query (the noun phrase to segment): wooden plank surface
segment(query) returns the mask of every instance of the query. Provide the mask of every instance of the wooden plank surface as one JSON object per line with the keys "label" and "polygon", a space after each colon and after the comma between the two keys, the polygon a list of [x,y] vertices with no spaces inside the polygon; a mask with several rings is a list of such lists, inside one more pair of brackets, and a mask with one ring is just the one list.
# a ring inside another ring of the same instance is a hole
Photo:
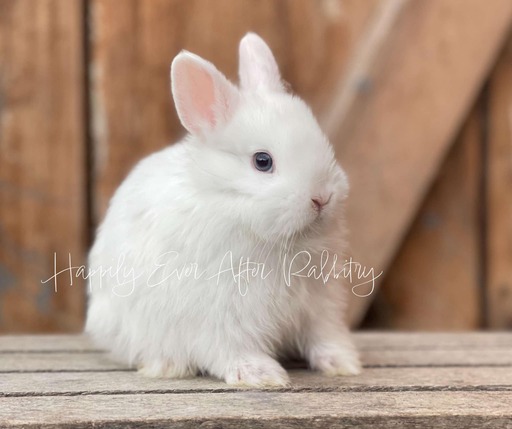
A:
{"label": "wooden plank surface", "polygon": [[63,0],[0,0],[0,332],[25,332],[76,331],[81,328],[84,312],[84,293],[79,280],[70,288],[68,277],[55,294],[53,281],[41,285],[41,281],[54,275],[54,251],[58,255],[56,267],[58,272],[68,266],[68,252],[76,265],[82,264],[85,235],[85,140],[83,79],[82,2]]}
{"label": "wooden plank surface", "polygon": [[[377,274],[388,267],[459,128],[493,63],[510,26],[512,11],[512,2],[505,0],[482,1],[478,0],[420,0],[405,2],[397,13],[384,42],[377,43],[376,61],[367,61],[369,68],[360,74],[360,84],[350,89],[360,93],[354,100],[353,107],[341,109],[342,117],[327,114],[326,128],[336,145],[338,158],[346,169],[352,185],[347,211],[353,258],[365,266],[374,268]],[[371,300],[354,296],[350,307],[354,325],[360,320]],[[360,296],[372,291],[370,287],[357,289]],[[354,67],[358,68],[356,56]]]}
{"label": "wooden plank surface", "polygon": [[132,427],[158,427],[172,422],[172,427],[183,428],[197,427],[201,422],[205,427],[252,428],[258,424],[265,427],[284,428],[317,427],[344,428],[356,426],[367,428],[427,426],[441,428],[480,427],[484,424],[498,428],[510,427],[512,392],[409,392],[345,392],[293,393],[247,391],[249,392],[202,394],[172,394],[172,399],[164,394],[117,395],[95,396],[0,398],[0,423],[28,427],[47,424],[59,424],[68,427],[84,427],[92,421],[97,421],[95,427],[116,428],[128,424]]}
{"label": "wooden plank surface", "polygon": [[[369,391],[431,391],[435,390],[450,391],[470,391],[479,389],[512,391],[512,369],[508,366],[487,366],[480,367],[465,366],[463,367],[431,367],[366,368],[360,376],[347,377],[342,379],[325,377],[316,372],[294,369],[289,371],[291,386],[285,389],[276,389],[280,391],[350,391],[354,392]],[[0,397],[80,395],[94,394],[101,395],[131,393],[186,393],[191,391],[212,392],[230,392],[239,390],[216,379],[204,377],[176,380],[146,378],[134,371],[93,371],[85,373],[71,372],[37,372],[0,373]]]}
{"label": "wooden plank surface", "polygon": [[[507,347],[485,348],[479,348],[426,350],[422,348],[417,350],[363,350],[361,357],[363,365],[368,367],[431,366],[486,365],[512,365],[512,356],[511,349]],[[127,365],[119,364],[112,360],[103,352],[74,353],[64,352],[47,353],[35,352],[31,353],[13,352],[0,355],[1,363],[0,372],[33,371],[92,371],[115,370],[128,370]]]}
{"label": "wooden plank surface", "polygon": [[489,325],[494,328],[503,329],[512,329],[512,323],[512,78],[512,38],[511,36],[491,77],[489,86],[487,160],[487,172],[488,176],[487,187],[487,254],[486,258],[487,270],[487,317]]}
{"label": "wooden plank surface", "polygon": [[[478,347],[493,348],[512,348],[512,336],[507,332],[494,332],[490,334],[482,331],[472,332],[449,332],[443,333],[421,332],[389,332],[359,331],[353,334],[353,338],[358,349],[363,350],[460,350],[473,349]],[[40,352],[97,352],[101,351],[84,335],[0,335],[0,353],[25,352],[29,353]]]}
{"label": "wooden plank surface", "polygon": [[[494,332],[490,335],[485,332],[460,332],[456,333],[450,332],[443,333],[421,332],[386,332],[358,331],[352,335],[359,350],[460,350],[473,349],[477,347],[496,348],[512,348],[512,336],[507,332]],[[97,352],[101,351],[84,335],[0,335],[0,353],[25,352],[29,353],[40,352]]]}
{"label": "wooden plank surface", "polygon": [[365,361],[373,360],[375,367],[366,367],[361,376],[329,378],[305,369],[290,369],[291,384],[288,388],[270,389],[239,389],[206,376],[180,380],[149,379],[108,360],[105,354],[97,351],[84,336],[0,336],[0,426],[44,427],[54,425],[76,428],[91,426],[114,428],[129,424],[133,427],[205,427],[225,427],[240,428],[260,426],[281,428],[304,427],[411,427],[415,425],[433,427],[508,427],[512,417],[512,333],[418,334],[369,332],[354,335]]}
{"label": "wooden plank surface", "polygon": [[482,240],[483,228],[480,209],[484,203],[481,186],[483,161],[481,154],[483,142],[484,112],[485,107],[481,100],[470,114],[459,136],[440,169],[438,175],[399,251],[385,276],[364,324],[370,328],[409,330],[468,330],[482,328],[484,307],[482,300],[483,276]]}

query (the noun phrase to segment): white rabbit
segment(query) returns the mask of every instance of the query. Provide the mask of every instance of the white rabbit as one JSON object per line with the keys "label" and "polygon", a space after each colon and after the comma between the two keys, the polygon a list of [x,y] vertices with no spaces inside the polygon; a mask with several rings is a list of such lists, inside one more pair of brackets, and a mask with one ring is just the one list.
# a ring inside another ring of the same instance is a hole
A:
{"label": "white rabbit", "polygon": [[276,359],[290,355],[306,358],[311,367],[329,375],[347,375],[360,373],[359,359],[344,321],[345,292],[342,275],[317,278],[328,251],[329,267],[334,257],[338,257],[337,272],[341,270],[345,245],[342,206],[348,192],[347,177],[335,160],[332,148],[305,102],[285,91],[274,56],[260,36],[249,32],[240,43],[240,89],[232,84],[209,62],[185,50],[176,56],[171,67],[172,91],[179,118],[189,133],[183,140],[142,160],[115,193],[90,253],[89,303],[86,330],[98,344],[111,350],[117,358],[136,366],[148,376],[182,377],[206,373],[225,380],[228,384],[285,386],[289,381],[288,375]]}

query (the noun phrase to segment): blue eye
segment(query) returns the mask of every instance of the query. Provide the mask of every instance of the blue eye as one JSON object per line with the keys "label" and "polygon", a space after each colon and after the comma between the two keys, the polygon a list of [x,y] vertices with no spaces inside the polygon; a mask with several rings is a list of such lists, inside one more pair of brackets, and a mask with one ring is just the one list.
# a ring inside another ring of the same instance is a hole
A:
{"label": "blue eye", "polygon": [[272,169],[273,161],[271,155],[265,152],[258,152],[254,154],[253,159],[253,163],[256,169],[263,172],[268,172]]}

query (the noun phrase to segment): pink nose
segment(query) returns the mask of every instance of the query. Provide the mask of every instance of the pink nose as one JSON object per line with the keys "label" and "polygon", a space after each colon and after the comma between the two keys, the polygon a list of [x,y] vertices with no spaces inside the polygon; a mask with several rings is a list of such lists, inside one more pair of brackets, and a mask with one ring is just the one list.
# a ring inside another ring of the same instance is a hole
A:
{"label": "pink nose", "polygon": [[316,210],[319,212],[323,209],[324,206],[328,204],[331,198],[332,194],[326,199],[322,197],[316,197],[311,199],[312,202],[315,209]]}

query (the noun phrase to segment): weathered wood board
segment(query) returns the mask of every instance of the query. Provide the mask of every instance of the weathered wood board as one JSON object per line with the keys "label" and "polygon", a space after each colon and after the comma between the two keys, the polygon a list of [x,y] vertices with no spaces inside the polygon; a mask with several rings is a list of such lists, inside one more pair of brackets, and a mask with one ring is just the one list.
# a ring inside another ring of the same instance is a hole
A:
{"label": "weathered wood board", "polygon": [[[484,384],[488,390],[512,390],[512,370],[506,366],[463,366],[459,367],[420,367],[388,367],[366,368],[361,376],[345,378],[344,379],[325,377],[318,373],[301,369],[290,369],[292,391],[312,391],[322,389],[326,391],[352,392],[375,391],[423,391],[442,390],[446,391],[475,390]],[[179,380],[153,379],[142,377],[135,371],[110,371],[107,367],[100,370],[93,370],[83,373],[76,371],[42,372],[0,373],[1,397],[46,396],[100,394],[120,394],[128,392],[151,393],[186,393],[192,390],[232,392],[238,390],[209,377],[201,377]]]}
{"label": "weathered wood board", "polygon": [[[389,366],[457,366],[461,362],[474,365],[512,365],[512,359],[510,349],[504,348],[489,348],[487,349],[473,349],[451,350],[447,353],[443,350],[432,350],[427,353],[424,349],[416,350],[366,350],[362,358],[363,364],[368,367]],[[25,370],[30,371],[75,371],[122,370],[130,369],[125,365],[121,365],[110,359],[102,353],[80,353],[72,355],[68,353],[33,353],[29,354],[19,353],[13,353],[2,356],[2,368],[0,372],[4,371],[8,372]]]}
{"label": "weathered wood board", "polygon": [[[455,349],[460,350],[473,349],[478,347],[493,348],[512,348],[512,338],[509,332],[495,332],[491,335],[482,331],[451,333],[435,333],[425,332],[415,333],[395,332],[387,334],[368,331],[359,331],[353,336],[359,350],[446,350]],[[0,353],[29,352],[29,353],[50,352],[54,353],[59,352],[100,352],[91,342],[86,335],[2,335],[0,339]]]}
{"label": "weathered wood board", "polygon": [[[396,19],[386,26],[390,32],[381,36],[386,39],[375,44],[375,61],[366,60],[369,69],[360,71],[359,80],[365,84],[347,89],[360,92],[351,106],[341,110],[344,116],[335,121],[337,114],[327,116],[326,126],[337,148],[337,153],[351,180],[352,188],[347,211],[353,258],[367,267],[373,267],[377,273],[386,269],[394,256],[463,121],[480,90],[493,64],[509,29],[512,15],[512,2],[505,0],[482,2],[478,0],[421,0],[400,2],[383,2],[390,8],[400,8],[384,15]],[[351,306],[353,323],[360,321],[371,299],[355,297]],[[366,291],[359,287],[359,296],[373,291],[369,286]],[[353,67],[358,68],[357,60]]]}
{"label": "weathered wood board", "polygon": [[487,275],[486,282],[487,304],[487,318],[490,327],[501,329],[512,329],[512,77],[512,36],[508,42],[497,65],[491,77],[489,85],[487,158],[486,170],[487,174],[486,211],[487,218],[486,225],[486,255]]}
{"label": "weathered wood board", "polygon": [[470,114],[459,136],[440,169],[438,175],[398,253],[384,279],[365,321],[366,326],[385,329],[418,330],[470,330],[482,327],[484,318],[483,291],[483,263],[482,252],[483,222],[481,215],[484,199],[481,185],[484,161],[482,155],[484,119],[484,106],[481,100]]}
{"label": "weathered wood board", "polygon": [[450,428],[490,426],[496,428],[510,428],[512,392],[493,391],[475,392],[328,392],[243,392],[196,393],[174,394],[170,398],[162,394],[135,394],[14,398],[0,398],[0,406],[5,417],[4,423],[26,427],[38,427],[39,423],[61,425],[68,427],[85,427],[95,421],[94,427],[105,428],[131,427],[150,428],[158,427],[189,428],[195,427],[252,428],[256,426],[278,428],[346,428],[356,426],[362,428],[404,427],[423,427]]}
{"label": "weathered wood board", "polygon": [[[68,266],[68,253],[75,265],[82,265],[87,224],[85,165],[86,156],[83,75],[84,71],[82,2],[63,0],[0,0],[0,332],[25,332],[78,331],[83,323],[84,291],[80,282],[76,278],[72,287],[66,275],[56,294],[53,281],[40,283]],[[54,268],[54,253],[58,255]]]}
{"label": "weathered wood board", "polygon": [[[449,428],[492,426],[508,428],[512,417],[512,333],[435,334],[373,333],[354,334],[365,362],[373,360],[376,366],[366,366],[361,376],[329,378],[305,369],[290,369],[291,384],[288,388],[270,389],[236,388],[207,376],[180,380],[150,379],[110,361],[83,336],[0,337],[0,427],[46,427],[61,425],[69,428],[94,427],[114,428],[129,425],[133,427],[225,427],[232,428],[268,427],[283,428],[298,427],[370,428],[419,426]],[[79,362],[88,363],[85,368]]]}

